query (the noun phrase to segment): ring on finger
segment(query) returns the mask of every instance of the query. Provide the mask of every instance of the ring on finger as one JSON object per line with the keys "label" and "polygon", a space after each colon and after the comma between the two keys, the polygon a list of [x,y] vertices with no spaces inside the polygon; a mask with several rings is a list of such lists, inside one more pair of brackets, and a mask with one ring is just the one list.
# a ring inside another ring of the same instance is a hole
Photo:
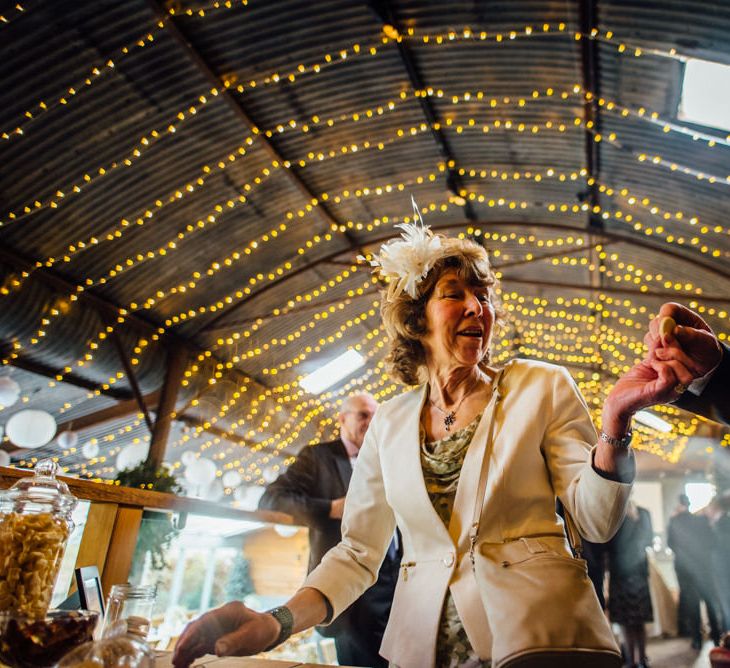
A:
{"label": "ring on finger", "polygon": [[688,386],[681,383],[678,383],[673,389],[674,392],[679,395],[683,394],[688,388]]}

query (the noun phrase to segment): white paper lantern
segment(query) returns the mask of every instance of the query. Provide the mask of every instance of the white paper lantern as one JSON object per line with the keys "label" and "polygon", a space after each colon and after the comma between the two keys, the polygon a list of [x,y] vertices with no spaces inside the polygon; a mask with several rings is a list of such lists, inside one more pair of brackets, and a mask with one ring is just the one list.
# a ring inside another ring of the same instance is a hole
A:
{"label": "white paper lantern", "polygon": [[11,416],[6,425],[6,432],[10,440],[19,447],[31,449],[40,447],[49,443],[54,437],[57,425],[53,416],[43,410],[25,409]]}
{"label": "white paper lantern", "polygon": [[14,405],[18,400],[20,393],[20,387],[17,382],[9,377],[5,376],[0,378],[0,405],[7,407]]}
{"label": "white paper lantern", "polygon": [[57,440],[58,445],[63,449],[74,448],[78,443],[79,438],[78,433],[74,431],[69,430],[65,431],[58,435]]}
{"label": "white paper lantern", "polygon": [[183,465],[188,466],[198,459],[193,451],[184,451],[181,456],[181,461]]}
{"label": "white paper lantern", "polygon": [[203,494],[203,498],[209,501],[216,502],[222,499],[224,495],[224,488],[222,482],[219,480],[214,480],[207,488]]}
{"label": "white paper lantern", "polygon": [[147,457],[149,449],[149,443],[138,443],[128,446],[120,451],[116,460],[116,468],[120,471],[125,469],[132,468],[144,461]]}
{"label": "white paper lantern", "polygon": [[9,453],[3,450],[0,450],[0,466],[7,466],[10,464],[11,460]]}
{"label": "white paper lantern", "polygon": [[199,458],[186,467],[185,474],[185,478],[193,484],[202,487],[208,486],[215,478],[217,470],[215,463],[211,459],[205,458]]}
{"label": "white paper lantern", "polygon": [[222,476],[222,482],[225,487],[231,488],[235,488],[242,484],[242,477],[237,470],[229,470],[224,472]]}
{"label": "white paper lantern", "polygon": [[257,509],[259,500],[265,491],[264,487],[255,485],[250,487],[238,486],[234,492],[234,499],[241,509],[253,511]]}
{"label": "white paper lantern", "polygon": [[98,443],[94,442],[86,442],[82,447],[82,455],[88,459],[96,458],[99,453],[99,447]]}
{"label": "white paper lantern", "polygon": [[274,467],[266,467],[262,473],[262,477],[268,485],[273,482],[278,478],[279,473],[272,468]]}
{"label": "white paper lantern", "polygon": [[298,527],[290,525],[276,524],[275,523],[274,528],[277,534],[285,538],[291,537],[295,535],[298,531]]}

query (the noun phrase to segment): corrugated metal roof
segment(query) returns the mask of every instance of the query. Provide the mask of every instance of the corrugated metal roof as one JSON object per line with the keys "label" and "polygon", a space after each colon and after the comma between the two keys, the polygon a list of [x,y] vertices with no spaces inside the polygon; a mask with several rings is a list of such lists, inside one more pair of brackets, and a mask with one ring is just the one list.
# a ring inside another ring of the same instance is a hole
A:
{"label": "corrugated metal roof", "polygon": [[[385,3],[291,0],[175,4],[173,14],[154,2],[40,0],[17,12],[9,2],[0,31],[3,47],[0,158],[0,328],[6,359],[14,350],[27,369],[53,374],[71,366],[69,381],[53,387],[30,371],[12,370],[28,400],[0,413],[0,419],[25,406],[44,408],[64,422],[133,398],[112,338],[97,335],[123,308],[136,315],[115,326],[145,395],[162,386],[169,337],[190,346],[191,361],[205,348],[212,356],[189,378],[177,408],[189,423],[175,422],[169,453],[175,460],[186,447],[241,469],[254,483],[263,452],[294,453],[303,442],[330,434],[336,395],[319,401],[298,391],[295,380],[353,344],[372,352],[359,384],[395,391],[376,365],[383,355],[378,315],[353,322],[376,298],[363,270],[348,270],[356,255],[396,232],[392,225],[409,214],[409,193],[424,207],[427,223],[451,234],[475,232],[493,252],[513,321],[500,353],[552,357],[586,380],[595,371],[608,384],[615,376],[615,354],[591,359],[590,345],[555,327],[562,309],[590,335],[608,327],[629,362],[645,321],[669,295],[696,303],[716,331],[728,335],[730,155],[726,133],[677,120],[683,60],[690,55],[730,64],[728,3],[596,1],[443,2],[412,0]],[[84,430],[82,440],[96,438],[108,452],[148,435],[143,421],[134,414]],[[108,462],[86,464],[77,451],[61,459],[82,473],[113,474]],[[400,32],[413,72],[393,40],[384,39],[382,17],[389,11]],[[586,127],[584,90],[595,80],[594,127]],[[466,191],[469,209],[451,202],[454,182]],[[595,34],[580,34],[583,14],[593,9]],[[596,72],[585,72],[585,49],[594,49]],[[113,397],[86,395],[110,380]],[[197,421],[219,432],[191,432]],[[239,443],[226,442],[225,430],[236,431]],[[423,101],[434,113],[435,130],[424,112]],[[590,164],[586,136],[598,158]],[[217,383],[208,382],[219,360]]]}

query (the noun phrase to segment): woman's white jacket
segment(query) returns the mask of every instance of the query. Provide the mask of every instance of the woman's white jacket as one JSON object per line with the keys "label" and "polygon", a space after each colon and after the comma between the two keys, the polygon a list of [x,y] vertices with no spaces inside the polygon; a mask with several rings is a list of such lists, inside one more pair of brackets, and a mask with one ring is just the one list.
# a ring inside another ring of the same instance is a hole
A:
{"label": "woman's white jacket", "polygon": [[[434,666],[437,632],[445,594],[449,587],[470,642],[483,659],[491,656],[491,636],[488,625],[489,601],[482,601],[468,554],[469,539],[481,461],[473,440],[468,450],[459,481],[450,526],[446,527],[435,511],[427,493],[421,467],[418,424],[426,393],[425,385],[383,403],[372,420],[354,470],[346,499],[341,542],[327,553],[320,565],[309,575],[303,586],[316,588],[328,598],[336,617],[376,581],[379,568],[397,524],[403,539],[402,565],[380,654],[402,668],[426,668]],[[575,383],[564,368],[534,361],[515,360],[506,366],[500,384],[502,398],[494,412],[494,438],[490,456],[485,500],[482,506],[479,541],[497,543],[542,536],[556,552],[568,553],[562,523],[555,511],[556,495],[573,518],[584,539],[603,543],[616,532],[624,516],[632,483],[617,482],[597,474],[592,465],[592,448],[598,439],[586,405]]]}

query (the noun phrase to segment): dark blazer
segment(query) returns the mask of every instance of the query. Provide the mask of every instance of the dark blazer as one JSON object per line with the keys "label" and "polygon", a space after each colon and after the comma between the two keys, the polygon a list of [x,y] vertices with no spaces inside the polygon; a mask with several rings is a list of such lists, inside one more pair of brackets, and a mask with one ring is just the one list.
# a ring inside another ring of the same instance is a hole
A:
{"label": "dark blazer", "polygon": [[[259,503],[260,509],[281,511],[292,515],[296,522],[309,528],[310,553],[308,571],[312,570],[319,564],[326,552],[339,543],[341,536],[341,520],[329,518],[331,500],[345,496],[352,472],[352,467],[345,447],[341,440],[303,447],[296,461],[278,479],[268,486]],[[359,599],[329,626],[319,628],[326,635],[336,635],[352,628],[363,629],[365,620],[381,620],[383,630],[388,617],[401,558],[389,553],[385,558],[380,570],[378,581]]]}
{"label": "dark blazer", "polygon": [[725,424],[730,424],[730,346],[720,343],[723,350],[723,356],[719,366],[714,372],[708,384],[700,396],[695,395],[688,391],[684,392],[678,400],[674,403],[679,407]]}

